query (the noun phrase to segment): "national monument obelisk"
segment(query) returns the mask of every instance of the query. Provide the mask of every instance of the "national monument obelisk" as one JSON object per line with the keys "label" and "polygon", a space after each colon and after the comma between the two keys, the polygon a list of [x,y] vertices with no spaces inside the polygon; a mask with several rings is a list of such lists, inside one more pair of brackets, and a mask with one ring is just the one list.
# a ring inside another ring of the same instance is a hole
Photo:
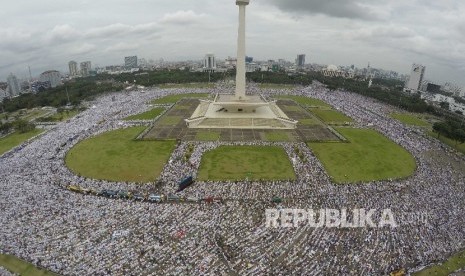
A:
{"label": "national monument obelisk", "polygon": [[222,94],[218,93],[213,101],[200,99],[200,103],[189,119],[184,119],[189,128],[206,128],[210,129],[214,128],[229,129],[235,128],[240,129],[293,129],[297,127],[297,121],[289,118],[279,107],[275,101],[269,101],[264,97],[260,95],[246,95],[246,63],[245,59],[246,51],[245,31],[246,27],[246,7],[251,0],[236,0],[236,4],[239,8],[239,21],[237,45],[237,53],[235,93],[233,94],[228,93]]}
{"label": "national monument obelisk", "polygon": [[239,21],[238,34],[237,53],[236,76],[236,82],[235,97],[237,101],[246,101],[246,69],[245,58],[246,54],[245,31],[245,26],[246,24],[245,20],[246,12],[246,7],[249,3],[249,0],[236,0],[236,5],[240,6],[239,7]]}

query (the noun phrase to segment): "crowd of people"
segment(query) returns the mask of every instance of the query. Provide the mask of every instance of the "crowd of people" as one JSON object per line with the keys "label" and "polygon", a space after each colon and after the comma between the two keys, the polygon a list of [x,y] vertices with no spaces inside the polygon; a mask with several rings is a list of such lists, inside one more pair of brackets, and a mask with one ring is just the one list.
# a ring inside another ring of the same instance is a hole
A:
{"label": "crowd of people", "polygon": [[[122,118],[151,109],[150,100],[168,95],[189,93],[193,90],[174,89],[126,92],[103,96],[90,103],[87,110],[67,122],[60,123],[40,137],[4,155],[0,160],[0,253],[15,255],[34,264],[64,275],[224,275],[228,274],[261,275],[317,274],[334,275],[348,274],[371,275],[385,274],[400,268],[415,270],[446,258],[450,255],[465,248],[464,187],[464,159],[418,131],[389,117],[395,108],[347,91],[329,91],[318,83],[293,90],[262,90],[256,87],[249,89],[269,97],[279,94],[293,94],[321,99],[354,119],[357,127],[372,127],[406,149],[415,157],[417,168],[414,175],[406,179],[378,181],[349,185],[333,183],[321,163],[304,143],[236,142],[179,142],[156,183],[146,184],[97,180],[76,175],[67,168],[64,161],[66,153],[78,142],[101,133],[135,125]],[[148,191],[164,194],[176,193],[180,178],[190,175],[196,176],[204,153],[221,145],[274,145],[283,147],[293,166],[298,180],[262,181],[198,181],[178,195],[201,198],[210,196],[224,198],[222,203],[203,203],[154,204],[126,200],[118,200],[70,192],[65,189],[68,185],[77,185],[85,188]],[[398,228],[314,228],[307,226],[292,228],[266,228],[264,211],[269,208],[330,209],[391,209]],[[207,91],[212,93],[228,91],[232,89],[225,85]],[[282,203],[272,202],[273,197],[281,197]]]}

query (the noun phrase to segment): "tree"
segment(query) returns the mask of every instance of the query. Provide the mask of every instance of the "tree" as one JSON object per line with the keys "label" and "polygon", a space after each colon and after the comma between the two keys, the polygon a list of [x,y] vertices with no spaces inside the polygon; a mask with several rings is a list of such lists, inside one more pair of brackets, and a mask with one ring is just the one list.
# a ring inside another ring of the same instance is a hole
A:
{"label": "tree", "polygon": [[31,123],[24,120],[17,120],[14,122],[13,123],[15,130],[21,133],[29,132],[30,131],[34,129],[35,129],[35,125]]}
{"label": "tree", "polygon": [[465,131],[463,129],[457,128],[459,129],[455,129],[452,134],[453,137],[456,142],[456,146],[460,141],[460,144],[463,144],[465,141]]}
{"label": "tree", "polygon": [[444,109],[449,110],[450,104],[447,102],[440,102],[440,107]]}
{"label": "tree", "polygon": [[451,132],[451,128],[449,124],[446,122],[438,122],[433,125],[433,128],[434,132],[438,133],[438,138],[439,138],[441,134],[447,137],[450,137]]}

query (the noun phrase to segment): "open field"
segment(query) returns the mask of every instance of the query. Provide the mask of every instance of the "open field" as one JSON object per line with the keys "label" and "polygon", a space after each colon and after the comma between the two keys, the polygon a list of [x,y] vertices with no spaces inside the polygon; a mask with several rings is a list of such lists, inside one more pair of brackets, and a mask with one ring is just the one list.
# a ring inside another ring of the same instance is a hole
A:
{"label": "open field", "polygon": [[199,141],[216,141],[220,139],[221,133],[217,131],[213,131],[206,130],[202,131],[198,131],[196,134],[195,139]]}
{"label": "open field", "polygon": [[461,144],[457,144],[456,141],[444,136],[445,135],[440,135],[438,139],[438,134],[432,131],[428,131],[427,133],[431,136],[439,140],[443,143],[451,147],[464,154],[465,154],[465,143]]}
{"label": "open field", "polygon": [[41,129],[35,129],[31,131],[24,133],[15,132],[6,136],[6,137],[0,139],[0,155],[17,146],[21,144],[31,138],[39,134],[44,131]]}
{"label": "open field", "polygon": [[292,84],[282,84],[264,83],[260,83],[259,86],[259,88],[264,89],[284,89],[291,90],[295,88],[296,86]]}
{"label": "open field", "polygon": [[433,266],[429,268],[423,270],[412,274],[414,276],[418,276],[441,275],[448,275],[452,274],[456,270],[465,268],[465,251],[463,251],[451,257],[446,261],[442,264]]}
{"label": "open field", "polygon": [[298,103],[305,106],[315,106],[320,107],[331,108],[331,106],[323,101],[318,99],[311,98],[303,96],[285,95],[281,95],[283,96],[279,96],[276,98],[283,99],[289,99],[293,100]]}
{"label": "open field", "polygon": [[349,143],[308,143],[309,146],[324,165],[328,173],[336,183],[357,182],[402,178],[407,177],[413,174],[416,168],[416,163],[412,155],[404,149],[376,131],[368,129],[338,128],[336,130],[348,139]]}
{"label": "open field", "polygon": [[353,119],[338,111],[334,110],[329,110],[314,108],[310,109],[309,110],[309,111],[318,117],[323,121],[326,123],[331,123],[340,124],[353,122]]}
{"label": "open field", "polygon": [[125,118],[124,120],[152,120],[154,119],[161,114],[164,110],[164,108],[155,108],[146,112],[130,116]]}
{"label": "open field", "polygon": [[182,83],[178,84],[163,84],[156,86],[161,89],[180,88],[190,88],[194,89],[205,88],[214,88],[215,84],[213,83]]}
{"label": "open field", "polygon": [[39,118],[41,119],[43,119],[39,121],[55,122],[58,122],[67,120],[75,116],[81,112],[77,110],[72,110],[67,112],[65,111],[61,113],[56,113],[50,116]]}
{"label": "open field", "polygon": [[25,114],[20,115],[20,119],[27,120],[25,121],[30,121],[43,116],[50,112],[50,110],[37,109],[33,109],[31,110],[27,110]]}
{"label": "open field", "polygon": [[146,127],[133,127],[109,132],[90,138],[79,143],[68,152],[65,160],[68,167],[76,174],[96,179],[104,179],[114,181],[148,182],[153,181],[158,177],[175,146],[175,141],[138,141],[132,140]]}
{"label": "open field", "polygon": [[394,113],[390,114],[391,117],[407,125],[417,126],[422,127],[430,127],[431,125],[420,116],[422,115],[417,115],[405,113]]}
{"label": "open field", "polygon": [[282,141],[287,142],[291,141],[287,131],[275,131],[271,132],[266,132],[265,134],[265,138],[267,141],[274,142]]}
{"label": "open field", "polygon": [[156,99],[151,102],[153,104],[173,104],[184,98],[208,98],[210,94],[206,93],[193,93],[191,94],[185,94],[171,95]]}
{"label": "open field", "polygon": [[222,146],[214,150],[205,153],[202,158],[198,176],[198,180],[257,180],[261,179],[272,180],[283,180],[296,178],[293,168],[289,159],[283,148],[271,146],[270,147],[260,146]]}
{"label": "open field", "polygon": [[4,267],[9,271],[16,274],[23,276],[56,276],[57,274],[38,268],[33,265],[15,257],[11,255],[0,254],[0,267]]}

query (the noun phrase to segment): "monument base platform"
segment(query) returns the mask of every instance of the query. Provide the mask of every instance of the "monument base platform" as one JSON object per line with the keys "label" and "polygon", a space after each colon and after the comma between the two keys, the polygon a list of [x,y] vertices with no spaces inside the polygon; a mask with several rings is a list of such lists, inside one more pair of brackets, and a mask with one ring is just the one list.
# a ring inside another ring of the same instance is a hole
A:
{"label": "monument base platform", "polygon": [[230,128],[253,129],[295,129],[297,126],[297,121],[288,118],[284,112],[277,106],[275,102],[268,102],[259,96],[249,96],[244,100],[236,100],[234,95],[220,94],[216,96],[214,101],[204,101],[202,100],[190,118],[185,120],[189,128],[221,128],[226,129]]}

